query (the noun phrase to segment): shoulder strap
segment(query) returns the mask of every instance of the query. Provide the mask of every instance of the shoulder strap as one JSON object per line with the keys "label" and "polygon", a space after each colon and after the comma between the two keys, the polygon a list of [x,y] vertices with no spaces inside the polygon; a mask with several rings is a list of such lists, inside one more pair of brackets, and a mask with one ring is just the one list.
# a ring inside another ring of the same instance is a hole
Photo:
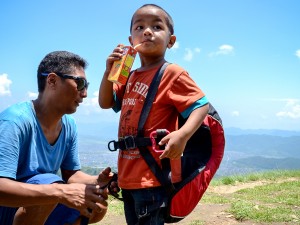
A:
{"label": "shoulder strap", "polygon": [[[140,117],[138,125],[138,136],[144,136],[144,133],[143,128],[148,117],[150,110],[152,106],[152,103],[156,95],[161,79],[166,68],[170,63],[166,62],[158,69],[158,70],[155,75],[153,80],[150,85],[148,92]],[[150,152],[147,147],[139,147],[140,153],[148,165],[152,172],[156,177],[163,187],[166,189],[167,193],[171,194],[171,193],[174,189],[174,187],[171,182],[168,178],[169,172],[171,170],[162,170]],[[169,163],[169,159],[163,159],[162,161],[163,167],[168,167]]]}
{"label": "shoulder strap", "polygon": [[143,136],[143,128],[148,117],[150,110],[152,106],[152,103],[156,95],[161,79],[166,68],[170,63],[166,62],[158,69],[158,70],[155,75],[152,82],[151,82],[145,101],[140,117],[138,125],[138,136]]}

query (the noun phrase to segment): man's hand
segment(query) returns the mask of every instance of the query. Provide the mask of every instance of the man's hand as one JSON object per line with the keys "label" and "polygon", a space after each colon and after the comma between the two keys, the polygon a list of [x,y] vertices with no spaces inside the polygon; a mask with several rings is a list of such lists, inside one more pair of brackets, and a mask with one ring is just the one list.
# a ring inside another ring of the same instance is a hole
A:
{"label": "man's hand", "polygon": [[[113,195],[119,192],[120,190],[120,188],[118,186],[117,180],[112,178],[114,177],[114,173],[111,172],[111,168],[109,166],[102,171],[100,173],[98,176],[98,180],[97,178],[98,183],[102,189],[106,189],[107,192]],[[113,181],[110,180],[114,179],[113,180]]]}
{"label": "man's hand", "polygon": [[102,187],[103,187],[108,184],[108,182],[112,179],[113,175],[112,171],[111,173],[111,169],[112,168],[108,167],[106,168],[100,172],[98,176],[97,181],[101,188]]}
{"label": "man's hand", "polygon": [[104,210],[107,211],[107,201],[106,201],[108,197],[106,192],[101,189],[99,185],[89,185],[77,183],[73,183],[71,184],[55,184],[58,190],[61,190],[61,195],[59,196],[60,200],[59,202],[68,206],[69,207],[74,208],[80,211],[81,215],[89,217],[93,214],[87,209],[91,209],[92,211],[100,213]]}

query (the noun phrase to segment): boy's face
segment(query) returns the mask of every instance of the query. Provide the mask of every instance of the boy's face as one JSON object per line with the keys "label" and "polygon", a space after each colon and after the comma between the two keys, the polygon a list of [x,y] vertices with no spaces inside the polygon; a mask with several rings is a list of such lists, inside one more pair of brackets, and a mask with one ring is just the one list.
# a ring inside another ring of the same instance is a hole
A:
{"label": "boy's face", "polygon": [[150,54],[152,57],[156,55],[159,56],[164,54],[167,48],[171,48],[175,42],[176,37],[170,33],[167,23],[167,16],[164,11],[158,8],[152,6],[148,6],[137,10],[133,17],[132,24],[131,35],[129,38],[130,43],[134,46],[138,44],[143,44],[137,48],[139,53],[145,55]]}

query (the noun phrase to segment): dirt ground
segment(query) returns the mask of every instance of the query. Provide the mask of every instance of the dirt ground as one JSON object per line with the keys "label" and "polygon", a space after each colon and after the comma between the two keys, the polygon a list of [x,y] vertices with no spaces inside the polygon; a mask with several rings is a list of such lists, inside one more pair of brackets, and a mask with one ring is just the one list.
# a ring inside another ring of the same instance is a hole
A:
{"label": "dirt ground", "polygon": [[[203,225],[233,225],[237,224],[244,225],[293,225],[300,224],[299,220],[294,223],[258,223],[250,221],[245,221],[241,222],[236,220],[230,213],[226,212],[230,207],[230,204],[208,204],[200,202],[190,215],[189,214],[186,218],[179,222],[173,224],[184,225],[196,225],[200,224]],[[223,194],[231,194],[241,189],[248,188],[252,188],[260,185],[264,185],[269,182],[258,181],[256,182],[229,186],[223,185],[225,186],[209,187],[207,192]],[[108,212],[106,216],[100,223],[102,225],[124,225],[126,224],[124,216],[118,215],[113,215]],[[284,180],[287,181],[288,179]]]}

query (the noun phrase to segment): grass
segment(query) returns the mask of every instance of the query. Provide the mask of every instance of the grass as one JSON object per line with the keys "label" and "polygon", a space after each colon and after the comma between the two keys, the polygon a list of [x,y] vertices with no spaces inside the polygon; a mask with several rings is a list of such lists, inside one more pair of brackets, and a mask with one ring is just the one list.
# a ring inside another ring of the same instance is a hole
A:
{"label": "grass", "polygon": [[235,215],[235,219],[242,221],[246,219],[250,219],[259,222],[292,222],[296,218],[300,218],[300,181],[291,181],[278,184],[279,183],[272,184],[256,187],[252,189],[247,189],[241,190],[234,194],[233,197],[234,201],[232,202],[230,212]]}
{"label": "grass", "polygon": [[113,215],[124,215],[123,202],[119,200],[114,199],[113,197],[109,196],[108,205],[109,203],[109,213]]}
{"label": "grass", "polygon": [[[242,189],[234,193],[222,194],[210,192],[206,192],[201,200],[201,203],[214,204],[229,204],[230,206],[228,213],[232,214],[235,219],[239,221],[251,220],[251,221],[259,223],[277,223],[300,224],[300,170],[293,170],[289,171],[283,170],[271,170],[273,171],[258,173],[254,173],[246,175],[237,175],[213,179],[210,185],[214,187],[227,185],[230,186],[237,186],[241,184],[257,182],[266,182],[265,184],[251,188]],[[108,216],[120,215],[124,215],[123,207],[123,203],[114,199],[109,199],[109,207]],[[188,225],[204,225],[205,223],[200,220],[194,220]],[[100,221],[97,225],[101,225]]]}
{"label": "grass", "polygon": [[280,179],[289,177],[290,178],[299,178],[300,176],[300,170],[272,170],[270,171],[253,173],[245,175],[236,175],[214,179],[212,180],[211,185],[215,186],[222,185],[233,185],[237,183],[244,183],[262,180],[269,181],[274,181]]}
{"label": "grass", "polygon": [[249,220],[257,222],[271,223],[272,222],[290,222],[300,224],[300,171],[296,170],[292,171],[282,171],[272,170],[274,171],[250,174],[245,176],[233,176],[220,178],[212,181],[211,186],[226,185],[237,185],[240,183],[248,183],[258,181],[264,181],[269,183],[251,188],[242,189],[232,194],[225,195],[221,195],[214,193],[208,193],[204,195],[202,202],[220,204],[224,204],[226,203],[231,205],[228,211],[230,213],[239,221]]}

